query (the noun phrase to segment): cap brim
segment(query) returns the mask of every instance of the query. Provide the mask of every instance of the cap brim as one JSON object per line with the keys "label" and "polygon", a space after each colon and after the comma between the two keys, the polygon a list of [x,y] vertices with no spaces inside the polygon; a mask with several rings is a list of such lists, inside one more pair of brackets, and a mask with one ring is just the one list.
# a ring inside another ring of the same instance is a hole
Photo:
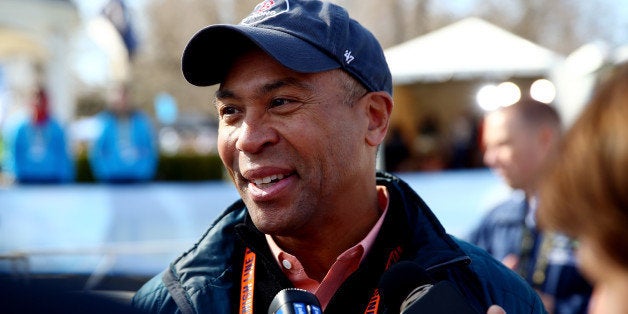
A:
{"label": "cap brim", "polygon": [[272,29],[239,25],[213,25],[203,29],[194,35],[185,48],[182,58],[182,69],[185,79],[193,85],[202,86],[208,86],[221,83],[235,59],[243,53],[255,46],[260,48],[271,56],[284,66],[298,72],[311,73],[329,70],[342,67],[337,61],[304,40],[284,32]]}

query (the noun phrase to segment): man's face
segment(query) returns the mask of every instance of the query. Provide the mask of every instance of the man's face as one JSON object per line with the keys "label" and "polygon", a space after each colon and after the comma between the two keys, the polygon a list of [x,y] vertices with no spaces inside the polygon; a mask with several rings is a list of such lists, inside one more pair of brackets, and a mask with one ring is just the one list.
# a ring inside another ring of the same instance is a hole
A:
{"label": "man's face", "polygon": [[262,232],[282,236],[301,235],[314,232],[333,221],[338,207],[351,207],[347,201],[360,196],[355,184],[364,181],[364,173],[373,165],[374,151],[365,144],[364,134],[368,128],[368,119],[360,102],[353,106],[343,103],[345,93],[335,70],[312,74],[297,73],[284,67],[262,52],[253,51],[237,59],[222,84],[218,92],[216,105],[219,116],[218,149],[220,156],[248,209],[254,223]]}
{"label": "man's face", "polygon": [[109,92],[108,99],[109,109],[116,113],[123,114],[128,113],[131,109],[131,108],[128,102],[128,92],[125,88],[117,87]]}
{"label": "man's face", "polygon": [[532,131],[531,128],[527,127],[513,115],[512,111],[509,112],[500,111],[489,114],[484,121],[483,140],[485,147],[484,160],[485,164],[497,172],[505,181],[509,186],[515,189],[519,189],[528,190],[532,189],[546,150],[540,142],[539,136],[536,131]]}

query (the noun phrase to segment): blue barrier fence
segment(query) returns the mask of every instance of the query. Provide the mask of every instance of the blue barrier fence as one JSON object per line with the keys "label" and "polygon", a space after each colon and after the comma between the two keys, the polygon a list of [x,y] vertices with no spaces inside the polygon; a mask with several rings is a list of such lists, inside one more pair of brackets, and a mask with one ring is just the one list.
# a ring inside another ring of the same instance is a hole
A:
{"label": "blue barrier fence", "polygon": [[[221,211],[239,197],[230,182],[217,181],[196,183],[152,183],[140,185],[104,185],[94,184],[23,186],[11,186],[0,188],[0,272],[105,274],[109,273],[151,275],[161,271],[175,258],[195,242]],[[451,234],[462,237],[477,223],[489,204],[506,195],[508,188],[488,169],[458,171],[400,174],[424,199]]]}

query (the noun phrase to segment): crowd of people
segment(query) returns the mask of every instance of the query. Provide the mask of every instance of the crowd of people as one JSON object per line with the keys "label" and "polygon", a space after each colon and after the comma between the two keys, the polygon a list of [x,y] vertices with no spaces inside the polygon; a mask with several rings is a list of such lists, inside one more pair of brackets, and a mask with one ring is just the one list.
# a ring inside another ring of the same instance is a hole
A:
{"label": "crowd of people", "polygon": [[[147,182],[155,177],[159,155],[154,128],[150,119],[144,112],[130,105],[128,99],[128,88],[124,85],[113,88],[107,103],[107,108],[96,116],[98,128],[97,136],[89,146],[88,157],[90,169],[95,181],[105,183],[122,183]],[[17,184],[59,184],[76,182],[76,157],[63,124],[55,118],[50,106],[46,89],[41,85],[33,94],[31,104],[26,115],[18,121],[3,134],[5,149],[2,172],[9,173]]]}

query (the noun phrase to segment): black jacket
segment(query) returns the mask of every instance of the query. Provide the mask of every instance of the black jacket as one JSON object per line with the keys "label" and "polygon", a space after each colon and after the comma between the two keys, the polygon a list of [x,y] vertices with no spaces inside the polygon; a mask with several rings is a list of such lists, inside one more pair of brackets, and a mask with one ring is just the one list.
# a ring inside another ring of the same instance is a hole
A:
{"label": "black jacket", "polygon": [[[388,212],[379,234],[371,250],[358,269],[339,288],[326,308],[325,313],[364,313],[370,299],[379,282],[391,250],[400,246],[402,250],[400,260],[415,261],[437,280],[447,280],[453,283],[480,313],[486,313],[487,308],[493,304],[501,305],[509,313],[545,313],[542,304],[534,291],[517,275],[502,265],[482,250],[449,236],[425,203],[406,183],[389,174],[379,173],[377,178],[378,184],[387,186],[390,196]],[[197,244],[171,264],[170,268],[154,278],[138,291],[133,300],[134,306],[155,313],[234,313],[238,311],[241,274],[245,245],[257,253],[254,295],[254,313],[266,313],[272,299],[279,291],[292,285],[274,260],[263,234],[254,227],[249,218],[244,203],[240,200],[228,208],[215,222]],[[379,313],[398,313],[398,309],[388,310],[385,305],[380,305]]]}

